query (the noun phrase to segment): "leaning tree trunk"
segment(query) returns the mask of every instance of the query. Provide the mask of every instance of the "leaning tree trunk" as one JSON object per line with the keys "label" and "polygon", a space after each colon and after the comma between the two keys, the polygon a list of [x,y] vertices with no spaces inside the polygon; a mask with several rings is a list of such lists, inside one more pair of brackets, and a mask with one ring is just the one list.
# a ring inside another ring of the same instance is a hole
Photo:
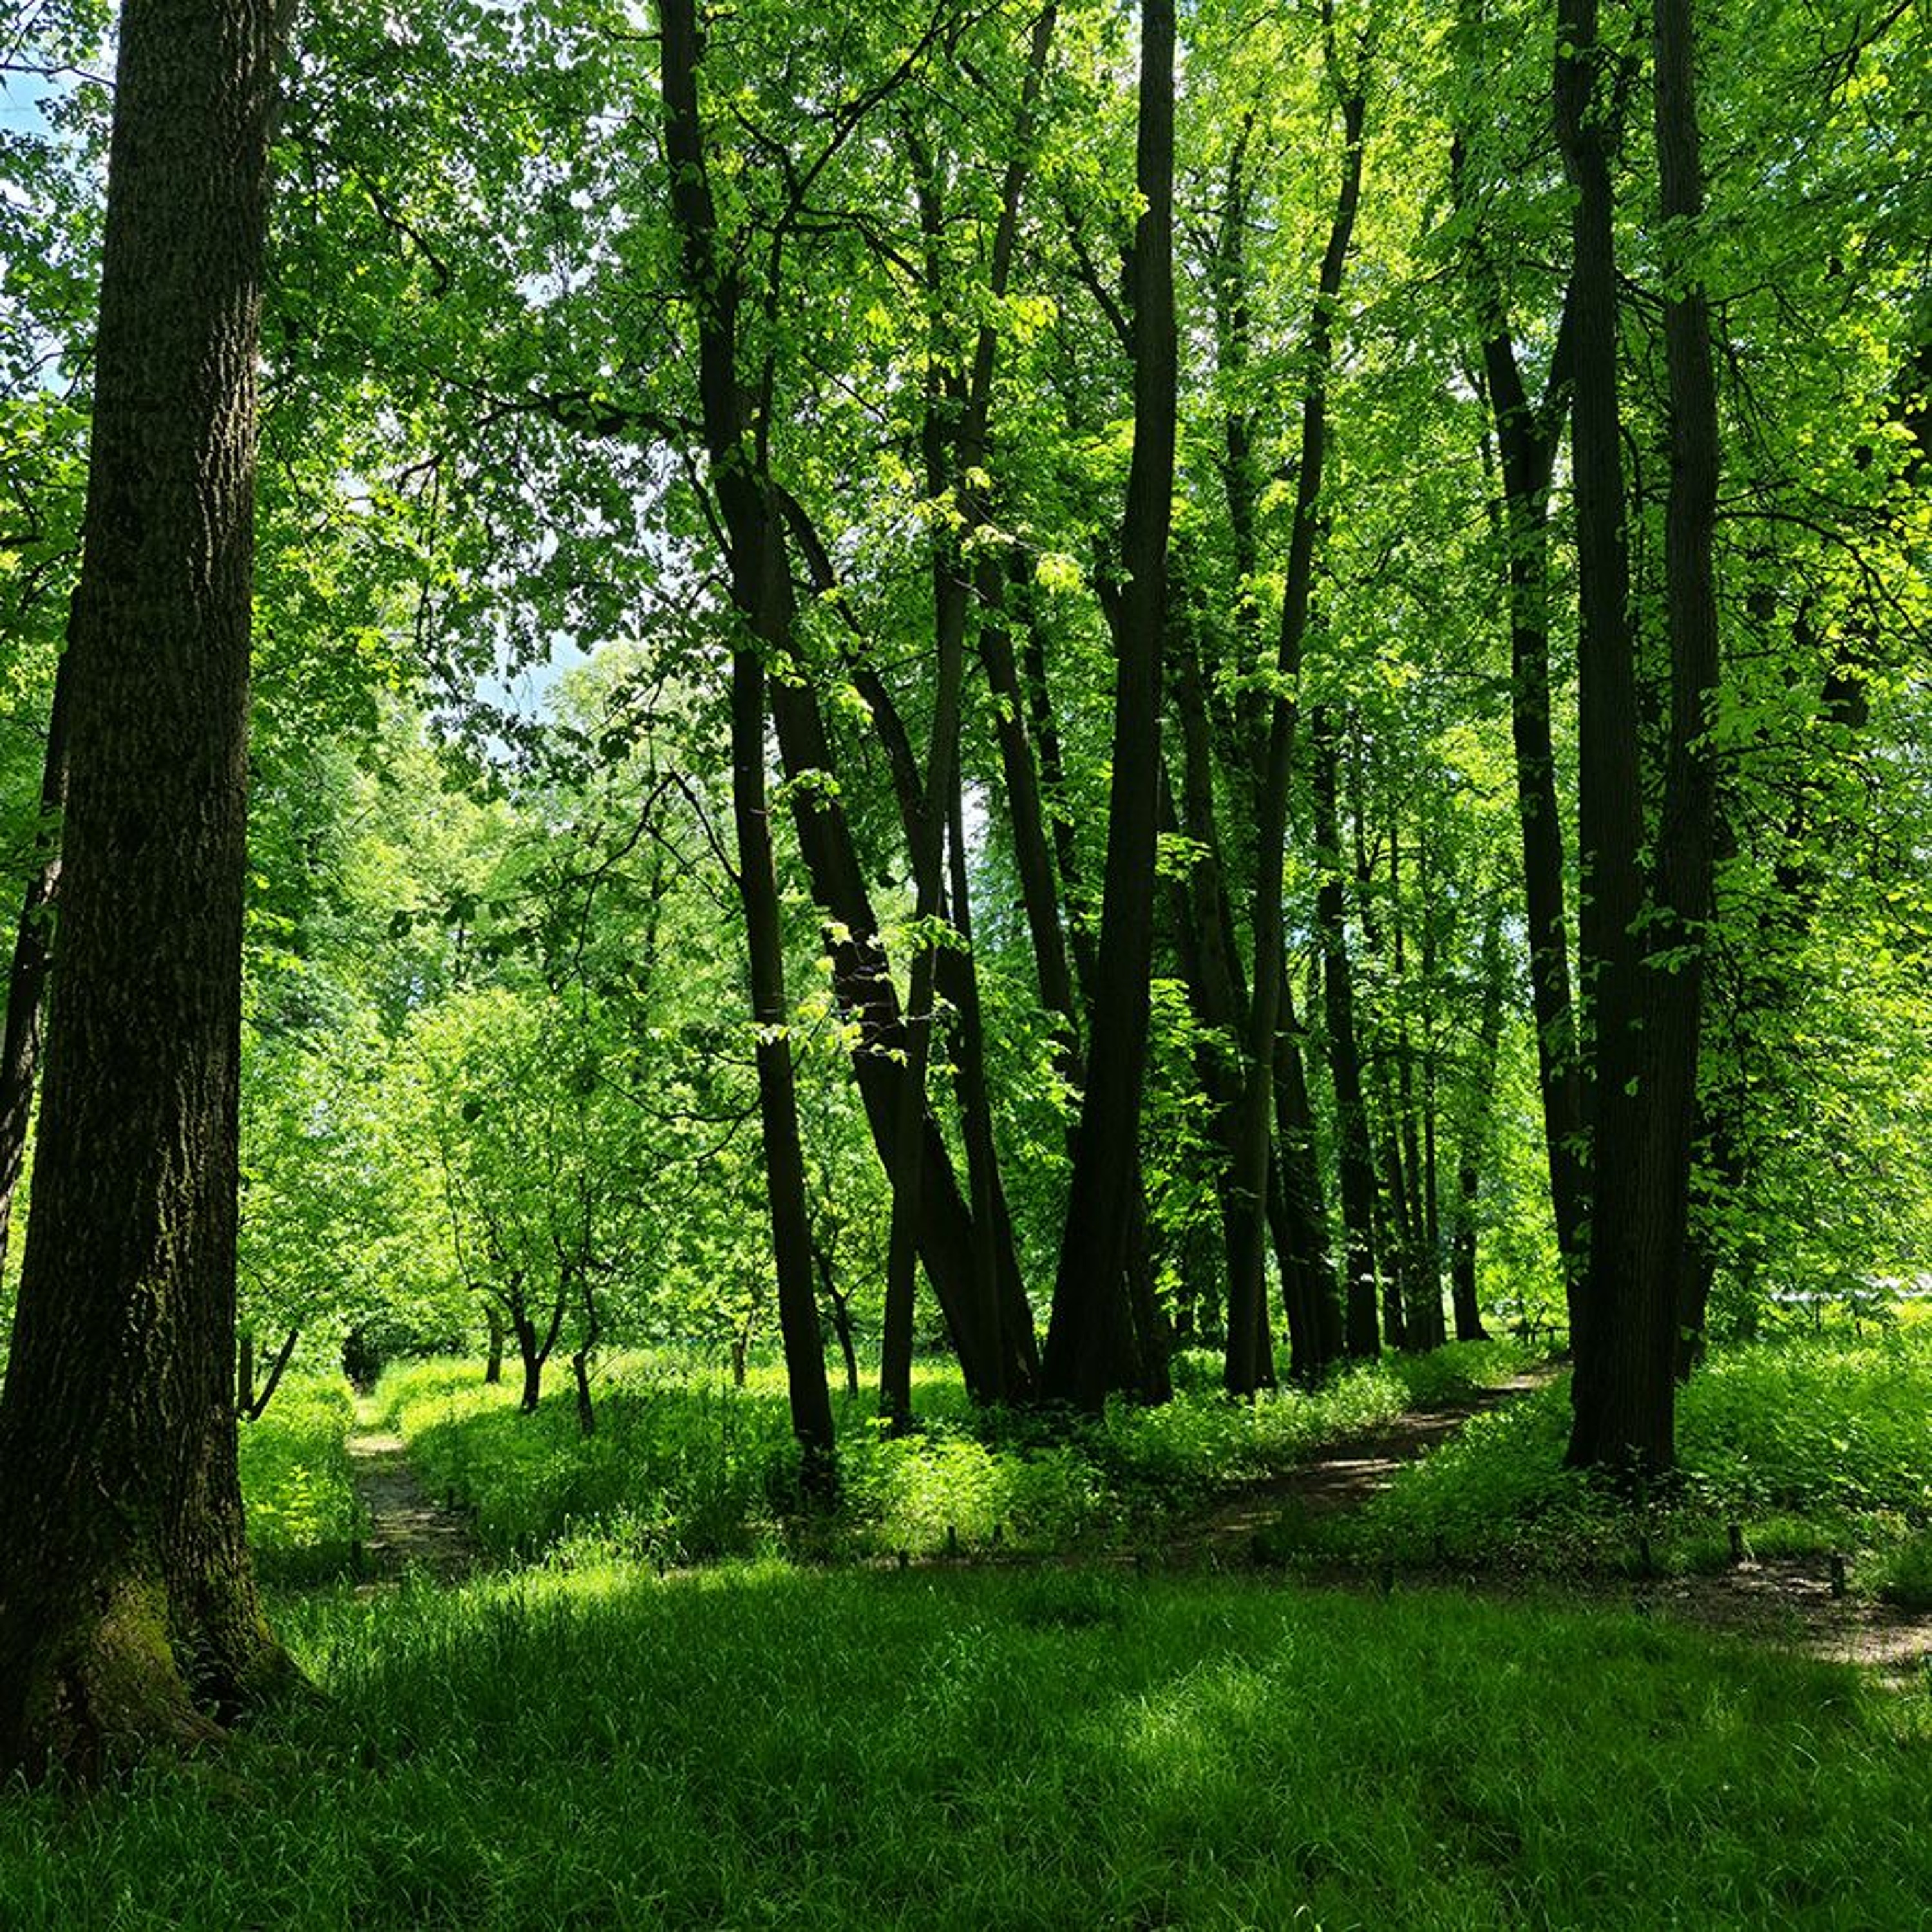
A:
{"label": "leaning tree trunk", "polygon": [[121,22],[82,572],[70,635],[70,789],[64,830],[60,970],[50,1014],[34,1210],[0,1418],[0,1509],[10,1556],[0,1577],[0,1768],[100,1773],[154,1745],[201,1740],[293,1675],[263,1622],[244,1549],[233,1402],[240,977],[254,472],[254,382],[271,106],[280,21],[265,0],[128,0]]}
{"label": "leaning tree trunk", "polygon": [[1138,1174],[1138,1131],[1149,1017],[1158,800],[1162,644],[1167,614],[1167,556],[1175,458],[1177,346],[1172,273],[1174,8],[1171,0],[1144,0],[1136,176],[1146,206],[1137,225],[1132,260],[1136,422],[1122,544],[1128,576],[1115,626],[1118,659],[1108,833],[1088,1074],[1041,1382],[1045,1394],[1094,1409],[1102,1404],[1128,1316],[1124,1284]]}

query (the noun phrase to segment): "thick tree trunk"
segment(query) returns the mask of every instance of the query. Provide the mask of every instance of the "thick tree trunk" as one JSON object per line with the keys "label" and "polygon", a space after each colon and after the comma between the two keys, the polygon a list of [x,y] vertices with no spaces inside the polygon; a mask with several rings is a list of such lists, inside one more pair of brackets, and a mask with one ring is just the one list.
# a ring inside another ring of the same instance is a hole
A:
{"label": "thick tree trunk", "polygon": [[732,598],[744,630],[733,650],[730,686],[734,812],[740,890],[746,916],[758,1080],[780,1318],[794,1434],[801,1448],[802,1485],[808,1493],[830,1494],[836,1486],[832,1423],[813,1282],[803,1156],[799,1132],[784,976],[783,936],[765,778],[765,652],[789,660],[794,611],[779,503],[760,470],[737,374],[738,273],[720,250],[698,108],[698,40],[694,0],[666,0],[661,10],[662,75],[673,209],[682,241],[686,290],[698,313],[700,400],[712,482],[727,534]]}
{"label": "thick tree trunk", "polygon": [[1137,225],[1132,260],[1136,420],[1122,548],[1128,576],[1114,628],[1118,656],[1108,847],[1088,1075],[1041,1383],[1046,1395],[1091,1409],[1101,1406],[1128,1316],[1124,1283],[1138,1168],[1138,1132],[1148,1022],[1158,801],[1162,644],[1167,615],[1167,553],[1175,455],[1177,351],[1172,276],[1174,11],[1172,0],[1144,0],[1136,178],[1146,206]]}
{"label": "thick tree trunk", "polygon": [[[1609,52],[1598,39],[1597,0],[1558,0],[1555,87],[1557,131],[1573,190],[1570,314],[1574,380],[1570,418],[1579,586],[1580,963],[1594,1033],[1589,1108],[1594,1190],[1588,1271],[1573,1304],[1573,1462],[1614,1460],[1635,1417],[1623,1352],[1629,1337],[1622,1302],[1629,1227],[1613,1226],[1605,1180],[1626,1190],[1642,1126],[1638,1096],[1642,943],[1634,932],[1643,899],[1638,860],[1643,832],[1634,652],[1630,629],[1618,388],[1618,296],[1611,163],[1613,134]],[[1651,1414],[1636,1428],[1646,1460],[1670,1461],[1670,1419]]]}
{"label": "thick tree trunk", "polygon": [[1654,844],[1652,915],[1640,936],[1627,928],[1604,974],[1611,985],[1599,1006],[1598,1119],[1586,1346],[1578,1348],[1571,1462],[1654,1473],[1672,1466],[1677,1310],[1686,1234],[1702,999],[1702,932],[1708,917],[1714,860],[1714,785],[1703,738],[1719,666],[1713,547],[1719,447],[1707,300],[1689,253],[1703,203],[1690,0],[1657,0],[1654,16],[1656,132],[1669,290],[1664,307],[1672,462],[1664,550],[1671,671],[1668,760]]}
{"label": "thick tree trunk", "polygon": [[254,364],[278,23],[274,8],[244,0],[129,0],[121,20],[82,568],[68,641],[70,736],[58,979],[50,1012],[34,1210],[0,1416],[0,1510],[10,1554],[0,1577],[0,1772],[58,1767],[94,1776],[154,1745],[197,1742],[293,1675],[263,1623],[244,1547],[234,1408],[238,1032],[254,454]]}

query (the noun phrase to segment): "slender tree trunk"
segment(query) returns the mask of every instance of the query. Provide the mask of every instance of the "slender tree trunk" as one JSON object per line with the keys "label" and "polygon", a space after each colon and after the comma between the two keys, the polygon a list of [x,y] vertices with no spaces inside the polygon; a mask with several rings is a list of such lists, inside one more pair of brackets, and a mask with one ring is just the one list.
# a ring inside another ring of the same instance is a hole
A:
{"label": "slender tree trunk", "polygon": [[1508,336],[1492,335],[1484,350],[1504,479],[1511,600],[1512,722],[1529,944],[1532,995],[1552,1202],[1569,1297],[1574,1303],[1583,1277],[1586,1185],[1582,1093],[1569,970],[1562,826],[1557,796],[1550,716],[1550,674],[1548,622],[1548,497],[1556,444],[1534,427]]}
{"label": "slender tree trunk", "polygon": [[130,0],[121,17],[82,567],[68,644],[70,730],[58,974],[50,1019],[33,1214],[0,1414],[0,1508],[12,1553],[0,1576],[0,1772],[58,1768],[95,1777],[154,1745],[198,1742],[293,1676],[263,1622],[244,1550],[234,1415],[238,1035],[255,429],[254,382],[270,116],[279,36],[274,9],[246,0]]}
{"label": "slender tree trunk", "polygon": [[1451,1294],[1457,1341],[1486,1340],[1478,1293],[1477,1270],[1481,1167],[1491,1156],[1494,1120],[1494,1088],[1504,995],[1501,902],[1492,898],[1485,920],[1482,951],[1483,994],[1473,1093],[1460,1138],[1458,1165],[1458,1204],[1452,1232]]}
{"label": "slender tree trunk", "polygon": [[832,1256],[828,1245],[814,1238],[814,1256],[825,1301],[830,1311],[832,1325],[840,1348],[848,1399],[856,1402],[860,1395],[860,1376],[851,1323],[849,1298],[837,1286]]}
{"label": "slender tree trunk", "polygon": [[1088,1073],[1042,1376],[1044,1394],[1094,1410],[1102,1405],[1128,1316],[1123,1286],[1138,1175],[1139,1120],[1148,1023],[1158,800],[1162,642],[1167,615],[1167,553],[1175,455],[1177,352],[1172,278],[1173,128],[1175,22],[1172,0],[1143,0],[1137,179],[1145,205],[1136,229],[1132,261],[1136,421],[1122,548],[1128,576],[1114,628],[1118,659],[1107,860]]}
{"label": "slender tree trunk", "polygon": [[695,0],[665,0],[660,13],[662,83],[674,214],[682,238],[686,289],[698,312],[700,400],[713,484],[728,535],[732,598],[744,628],[731,656],[731,748],[739,889],[745,910],[760,1103],[779,1311],[794,1433],[801,1448],[802,1485],[808,1493],[828,1494],[836,1488],[832,1423],[813,1283],[804,1164],[798,1126],[784,976],[783,936],[766,786],[764,651],[789,660],[794,609],[780,506],[759,465],[737,375],[738,274],[721,251],[698,113]]}
{"label": "slender tree trunk", "polygon": [[1321,875],[1316,919],[1322,950],[1323,990],[1330,1072],[1335,1095],[1340,1188],[1345,1236],[1345,1348],[1352,1358],[1372,1358],[1379,1353],[1374,1220],[1376,1184],[1354,1025],[1352,974],[1346,938],[1338,808],[1338,736],[1329,707],[1322,705],[1313,712],[1311,734],[1314,749],[1314,823]]}
{"label": "slender tree trunk", "polygon": [[1321,269],[1306,354],[1296,500],[1275,661],[1276,693],[1270,706],[1266,761],[1257,800],[1255,884],[1250,906],[1255,959],[1244,1059],[1244,1084],[1235,1136],[1234,1214],[1224,1383],[1231,1394],[1251,1394],[1262,1376],[1258,1344],[1264,1302],[1265,1213],[1284,959],[1283,888],[1288,800],[1298,709],[1296,696],[1311,598],[1327,440],[1326,401],[1336,310],[1360,192],[1365,98],[1358,78],[1342,98],[1343,165],[1336,203]]}
{"label": "slender tree trunk", "polygon": [[502,1315],[494,1306],[486,1309],[487,1342],[484,1380],[487,1386],[499,1385],[502,1381],[505,1339],[505,1330]]}

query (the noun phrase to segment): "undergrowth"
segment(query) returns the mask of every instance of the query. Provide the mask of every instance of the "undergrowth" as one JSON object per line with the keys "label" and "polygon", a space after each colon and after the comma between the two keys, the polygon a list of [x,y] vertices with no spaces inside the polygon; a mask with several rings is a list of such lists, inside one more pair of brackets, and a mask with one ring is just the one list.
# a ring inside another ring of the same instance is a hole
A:
{"label": "undergrowth", "polygon": [[341,1376],[296,1372],[286,1376],[260,1418],[239,1425],[238,1453],[249,1545],[257,1574],[268,1583],[297,1584],[342,1574],[352,1565],[354,1545],[363,1534],[362,1511],[354,1490],[346,1445],[355,1410],[352,1394]]}
{"label": "undergrowth", "polygon": [[1546,1572],[1716,1569],[1733,1560],[1733,1528],[1743,1555],[1760,1558],[1861,1550],[1874,1554],[1862,1578],[1904,1601],[1932,1600],[1932,1556],[1924,1531],[1932,1510],[1932,1336],[1904,1329],[1868,1339],[1832,1337],[1752,1344],[1717,1352],[1679,1393],[1677,1436],[1680,1472],[1671,1484],[1632,1498],[1561,1466],[1570,1420],[1568,1379],[1470,1422],[1455,1440],[1399,1473],[1387,1493],[1346,1520],[1283,1526],[1274,1553],[1312,1552],[1366,1561],[1516,1567]]}
{"label": "undergrowth", "polygon": [[923,1364],[914,1384],[918,1429],[898,1439],[882,1433],[870,1394],[837,1405],[842,1504],[836,1516],[801,1518],[796,1509],[797,1460],[779,1367],[754,1367],[745,1388],[670,1350],[620,1355],[608,1365],[597,1386],[596,1434],[581,1436],[570,1390],[554,1387],[533,1416],[519,1413],[510,1390],[484,1387],[474,1363],[446,1360],[404,1365],[384,1377],[376,1401],[406,1439],[412,1465],[432,1493],[470,1511],[479,1541],[506,1556],[554,1552],[573,1562],[619,1553],[672,1564],[777,1549],[920,1556],[946,1551],[1106,1550],[1157,1535],[1166,1521],[1231,1482],[1279,1473],[1320,1443],[1371,1428],[1409,1408],[1515,1373],[1523,1358],[1510,1344],[1466,1346],[1350,1371],[1314,1392],[1284,1388],[1248,1404],[1229,1402],[1218,1391],[1218,1362],[1182,1357],[1174,1402],[1154,1408],[1116,1402],[1096,1420],[973,1408],[952,1368]]}

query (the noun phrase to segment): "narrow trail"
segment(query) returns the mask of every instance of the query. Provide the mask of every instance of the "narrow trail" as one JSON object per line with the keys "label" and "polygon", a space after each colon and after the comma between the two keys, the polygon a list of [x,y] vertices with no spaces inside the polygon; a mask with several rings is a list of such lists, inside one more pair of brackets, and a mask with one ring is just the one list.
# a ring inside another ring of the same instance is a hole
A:
{"label": "narrow trail", "polygon": [[1307,1460],[1287,1471],[1242,1486],[1216,1502],[1207,1513],[1180,1526],[1167,1541],[1168,1560],[1183,1564],[1246,1561],[1256,1534],[1276,1525],[1286,1511],[1296,1510],[1310,1516],[1334,1514],[1360,1507],[1388,1486],[1400,1468],[1440,1448],[1474,1418],[1547,1384],[1556,1371],[1540,1367],[1453,1400],[1400,1414],[1362,1436],[1318,1447]]}
{"label": "narrow trail", "polygon": [[358,1400],[355,1426],[346,1444],[355,1486],[368,1517],[370,1527],[363,1556],[363,1570],[370,1583],[392,1582],[409,1570],[421,1570],[444,1580],[458,1578],[480,1564],[484,1557],[460,1516],[435,1503],[425,1492],[409,1465],[401,1437],[382,1429],[366,1398]]}

